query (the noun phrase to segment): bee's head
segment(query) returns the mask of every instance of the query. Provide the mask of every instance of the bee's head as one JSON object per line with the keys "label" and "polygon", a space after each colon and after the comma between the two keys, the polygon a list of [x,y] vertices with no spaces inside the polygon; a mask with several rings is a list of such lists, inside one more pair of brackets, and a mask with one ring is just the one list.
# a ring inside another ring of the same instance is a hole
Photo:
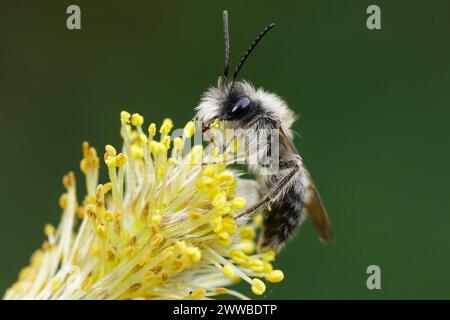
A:
{"label": "bee's head", "polygon": [[225,127],[246,129],[251,127],[260,119],[264,118],[280,123],[289,128],[293,121],[294,117],[293,112],[289,109],[287,105],[277,94],[268,92],[261,88],[256,89],[248,81],[241,81],[231,82],[220,76],[217,86],[209,88],[203,95],[197,109],[197,120],[202,122],[206,128],[217,119],[224,121]]}
{"label": "bee's head", "polygon": [[288,108],[285,102],[276,94],[267,92],[262,89],[255,89],[249,82],[243,81],[236,81],[238,75],[242,67],[250,54],[265,34],[274,27],[274,23],[267,26],[256,38],[242,57],[234,72],[231,79],[228,78],[229,63],[229,47],[228,14],[224,11],[225,56],[225,62],[224,75],[219,78],[217,86],[209,88],[203,95],[197,110],[197,114],[196,119],[202,122],[206,130],[210,124],[217,119],[224,121],[227,127],[240,128],[247,128],[253,124],[258,119],[262,117],[270,118],[274,121],[283,122],[289,127],[292,122],[293,114]]}

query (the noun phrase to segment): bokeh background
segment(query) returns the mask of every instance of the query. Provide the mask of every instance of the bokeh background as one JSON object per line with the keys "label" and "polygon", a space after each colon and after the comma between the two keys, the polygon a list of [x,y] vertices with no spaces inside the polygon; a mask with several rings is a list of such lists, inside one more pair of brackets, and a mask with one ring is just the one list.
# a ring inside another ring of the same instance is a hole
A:
{"label": "bokeh background", "polygon": [[[282,1],[81,1],[40,1],[4,0],[0,12],[0,149],[0,293],[14,281],[20,268],[26,264],[32,251],[44,240],[43,227],[46,222],[57,223],[59,218],[58,197],[62,193],[61,176],[69,170],[78,169],[81,141],[88,140],[100,149],[107,143],[119,144],[119,112],[123,109],[141,113],[149,121],[159,122],[168,116],[181,125],[191,118],[201,91],[215,82],[223,67],[222,9],[230,11],[232,63],[236,63],[256,34],[269,22],[276,22],[276,28],[261,44],[248,61],[240,76],[284,97],[300,117],[294,128],[302,136],[295,141],[321,192],[334,224],[336,241],[325,247],[318,242],[311,223],[306,222],[299,235],[282,253],[277,265],[285,271],[286,279],[282,284],[271,285],[265,299],[339,299],[450,298],[450,155],[449,140],[450,100],[450,3],[446,1],[326,1],[320,0]],[[82,31],[69,31],[66,27],[66,7],[77,3],[82,9]],[[377,3],[382,9],[382,30],[372,32],[366,28],[366,7]],[[369,291],[366,286],[366,267],[372,264],[380,265],[382,273],[382,290]]]}

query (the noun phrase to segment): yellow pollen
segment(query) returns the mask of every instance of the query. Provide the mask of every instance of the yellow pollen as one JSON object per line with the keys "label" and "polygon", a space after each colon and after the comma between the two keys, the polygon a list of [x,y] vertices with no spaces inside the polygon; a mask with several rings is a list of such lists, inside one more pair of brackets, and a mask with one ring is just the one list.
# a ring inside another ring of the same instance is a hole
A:
{"label": "yellow pollen", "polygon": [[[141,147],[137,145],[132,145],[131,148],[131,154],[133,158],[138,159],[142,158],[144,157],[144,153],[142,147]],[[116,160],[116,166],[117,164],[117,158]]]}
{"label": "yellow pollen", "polygon": [[59,204],[62,209],[66,209],[68,203],[67,194],[65,194],[65,193],[61,195],[59,199]]}
{"label": "yellow pollen", "polygon": [[206,291],[205,289],[201,288],[197,288],[190,294],[189,298],[197,300],[202,299],[205,297]]}
{"label": "yellow pollen", "polygon": [[201,214],[197,212],[190,212],[189,214],[189,218],[192,220],[196,220],[200,218],[201,216]]}
{"label": "yellow pollen", "polygon": [[216,208],[220,208],[224,206],[226,202],[226,194],[225,192],[221,192],[214,197],[212,201],[212,205]]}
{"label": "yellow pollen", "polygon": [[120,118],[122,122],[127,123],[131,122],[130,121],[130,117],[131,117],[130,113],[129,113],[126,111],[122,111],[120,114]]}
{"label": "yellow pollen", "polygon": [[235,197],[231,202],[232,208],[236,210],[238,210],[244,208],[246,206],[247,202],[244,198],[240,197]]}
{"label": "yellow pollen", "polygon": [[255,277],[252,281],[251,289],[253,293],[257,295],[261,295],[265,293],[266,288],[265,284],[260,279],[256,278]]}
{"label": "yellow pollen", "polygon": [[274,250],[270,250],[268,251],[264,254],[264,255],[262,259],[267,262],[274,261],[275,259],[276,254]]}
{"label": "yellow pollen", "polygon": [[138,113],[134,113],[131,117],[131,122],[133,126],[142,126],[144,122],[144,118],[139,114]]}
{"label": "yellow pollen", "polygon": [[231,279],[234,278],[235,274],[233,267],[231,265],[227,264],[222,267],[222,273],[226,276]]}
{"label": "yellow pollen", "polygon": [[227,288],[216,288],[215,291],[216,294],[219,295],[227,294],[228,292]]}
{"label": "yellow pollen", "polygon": [[[123,167],[126,163],[127,159],[125,155],[121,153],[120,153],[116,156],[115,161],[115,165],[118,167]],[[111,184],[109,184],[109,188],[108,192],[111,188]],[[107,192],[106,190],[105,192]]]}
{"label": "yellow pollen", "polygon": [[246,239],[242,239],[237,245],[236,248],[246,254],[251,254],[255,251],[256,247],[255,242],[251,240]]}
{"label": "yellow pollen", "polygon": [[283,281],[284,277],[284,275],[282,271],[280,270],[273,270],[268,274],[266,278],[269,282],[273,283],[277,283]]}
{"label": "yellow pollen", "polygon": [[174,138],[173,143],[175,149],[181,150],[183,147],[183,139],[179,137],[175,137],[177,138]]}
{"label": "yellow pollen", "polygon": [[159,155],[164,153],[166,152],[166,148],[164,144],[156,141],[152,141],[150,145],[151,152],[155,155]]}
{"label": "yellow pollen", "polygon": [[159,214],[155,215],[152,215],[151,218],[151,223],[158,225],[160,224],[161,220],[161,215],[157,215]]}
{"label": "yellow pollen", "polygon": [[105,151],[107,155],[111,157],[115,157],[117,154],[117,152],[115,148],[111,145],[106,145],[105,147]]}
{"label": "yellow pollen", "polygon": [[172,157],[168,159],[168,163],[173,166],[177,166],[179,165],[179,161],[176,159]]}
{"label": "yellow pollen", "polygon": [[190,138],[194,135],[195,131],[195,125],[193,121],[189,121],[186,125],[183,132],[184,137],[189,138]]}
{"label": "yellow pollen", "polygon": [[155,123],[151,123],[149,126],[148,131],[150,139],[151,138],[153,138],[156,134],[156,125]]}
{"label": "yellow pollen", "polygon": [[233,172],[229,171],[230,170],[226,170],[222,172],[217,177],[219,181],[223,182],[227,181],[234,180],[234,176]]}
{"label": "yellow pollen", "polygon": [[255,229],[249,226],[245,226],[240,229],[240,236],[242,239],[246,239],[251,240],[255,239],[256,235]]}
{"label": "yellow pollen", "polygon": [[173,127],[173,123],[171,119],[167,118],[163,120],[163,122],[160,129],[160,134],[165,135],[166,135],[170,132]]}
{"label": "yellow pollen", "polygon": [[50,235],[54,235],[55,231],[55,230],[54,226],[50,224],[46,224],[44,230],[45,235],[50,236]]}

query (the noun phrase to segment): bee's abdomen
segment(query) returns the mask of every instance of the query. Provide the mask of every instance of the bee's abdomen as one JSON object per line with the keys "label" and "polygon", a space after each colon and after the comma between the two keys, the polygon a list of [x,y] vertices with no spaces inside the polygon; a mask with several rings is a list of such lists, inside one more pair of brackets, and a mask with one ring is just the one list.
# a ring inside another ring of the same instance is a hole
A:
{"label": "bee's abdomen", "polygon": [[265,213],[263,227],[263,233],[259,245],[261,250],[272,249],[279,250],[286,240],[287,240],[294,235],[303,218],[302,213],[304,205],[303,198],[303,191],[304,189],[301,183],[298,182],[291,185],[281,198],[277,199]]}

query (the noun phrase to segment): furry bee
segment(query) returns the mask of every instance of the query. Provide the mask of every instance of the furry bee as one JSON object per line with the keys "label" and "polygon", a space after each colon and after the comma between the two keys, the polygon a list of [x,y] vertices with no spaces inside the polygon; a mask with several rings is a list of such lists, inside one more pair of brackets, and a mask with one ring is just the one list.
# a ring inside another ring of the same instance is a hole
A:
{"label": "furry bee", "polygon": [[[250,54],[264,36],[273,28],[274,24],[268,25],[256,38],[242,57],[231,78],[228,77],[229,67],[229,52],[230,46],[227,10],[223,14],[225,42],[225,66],[223,76],[219,77],[217,86],[209,88],[202,96],[199,104],[196,109],[197,113],[196,120],[202,122],[204,132],[208,131],[212,123],[219,118],[226,128],[240,129],[246,136],[245,132],[271,132],[275,131],[278,135],[278,158],[271,156],[271,145],[267,144],[263,147],[259,146],[258,150],[249,152],[258,152],[267,161],[249,164],[249,168],[256,176],[261,188],[261,200],[247,210],[242,214],[247,215],[257,212],[264,212],[263,232],[259,244],[259,250],[265,250],[272,249],[278,251],[286,241],[295,233],[307,214],[311,217],[322,242],[329,242],[333,238],[331,226],[326,210],[314,183],[300,156],[293,143],[293,135],[291,129],[295,116],[283,99],[274,93],[270,93],[262,89],[255,89],[249,82],[236,80],[241,69]],[[266,169],[272,165],[276,160],[278,170],[268,174]]]}

